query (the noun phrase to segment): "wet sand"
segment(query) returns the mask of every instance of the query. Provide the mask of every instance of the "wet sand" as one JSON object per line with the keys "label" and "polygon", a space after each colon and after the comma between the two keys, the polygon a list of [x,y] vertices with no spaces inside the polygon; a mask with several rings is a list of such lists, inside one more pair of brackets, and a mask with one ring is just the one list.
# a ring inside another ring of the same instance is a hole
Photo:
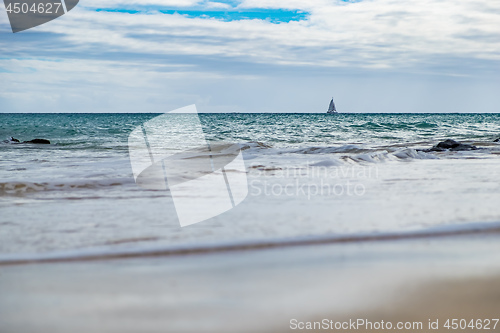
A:
{"label": "wet sand", "polygon": [[[378,332],[383,331],[430,332],[448,332],[452,331],[469,332],[491,332],[500,331],[500,273],[481,277],[440,279],[434,282],[430,282],[417,286],[409,292],[404,292],[398,297],[388,302],[383,302],[375,307],[366,311],[354,312],[340,317],[333,313],[303,321],[300,327],[307,327],[308,323],[322,325],[323,329],[306,329],[302,331],[319,332],[340,330],[332,328],[338,327],[343,332]],[[457,325],[457,329],[450,329],[445,325],[452,325],[455,318]],[[293,331],[295,330],[282,330],[282,332]],[[399,323],[402,328],[397,328]],[[470,327],[471,323],[474,328]]]}
{"label": "wet sand", "polygon": [[0,266],[0,321],[3,332],[292,332],[289,320],[316,321],[326,318],[336,321],[362,318],[377,321],[423,321],[449,318],[498,318],[500,306],[500,238],[496,233],[438,238],[322,245],[177,256],[163,256],[109,260]]}
{"label": "wet sand", "polygon": [[[445,327],[446,323],[453,324],[453,319],[457,319],[457,325],[462,325],[465,329],[459,328],[455,330],[462,332],[500,331],[500,273],[486,277],[445,279],[420,286],[414,292],[403,296],[398,300],[381,305],[376,309],[365,313],[353,314],[354,318],[364,318],[373,322],[383,320],[396,324],[398,322],[408,323],[422,322],[423,331],[444,332],[456,331]],[[373,332],[381,330],[365,328],[355,331]],[[436,324],[437,329],[429,330],[429,321]],[[481,327],[485,327],[489,321],[489,329],[477,329]],[[472,319],[474,328],[469,327]],[[418,331],[415,329],[409,330],[405,329],[403,331]],[[491,320],[496,318],[497,321]]]}

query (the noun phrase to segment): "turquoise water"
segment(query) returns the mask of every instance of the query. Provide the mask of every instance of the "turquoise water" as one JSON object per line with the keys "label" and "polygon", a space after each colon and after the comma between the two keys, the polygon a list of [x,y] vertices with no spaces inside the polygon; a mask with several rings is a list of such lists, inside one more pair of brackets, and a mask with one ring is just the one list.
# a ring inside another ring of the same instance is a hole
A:
{"label": "turquoise water", "polygon": [[[356,143],[389,144],[401,142],[431,141],[449,138],[457,140],[490,140],[500,136],[500,114],[339,114],[334,116],[323,114],[199,114],[208,140],[226,140],[238,142],[256,141],[278,146],[316,144],[325,145],[341,143]],[[0,114],[0,140],[13,136],[22,140],[27,140],[37,137],[49,139],[57,145],[78,149],[87,148],[109,148],[125,150],[128,135],[135,127],[158,115],[156,114]]]}
{"label": "turquoise water", "polygon": [[[223,141],[240,144],[247,169],[249,194],[243,202],[232,210],[191,227],[180,228],[175,208],[168,191],[142,189],[135,184],[129,157],[128,137],[133,130],[159,114],[2,114],[0,119],[0,255],[32,254],[62,251],[136,251],[153,246],[166,247],[176,245],[187,246],[301,237],[389,232],[401,233],[435,227],[471,228],[470,224],[500,222],[500,211],[497,206],[500,195],[500,144],[492,141],[500,137],[500,114],[259,114],[199,114],[205,136],[211,142]],[[422,152],[445,139],[453,139],[480,148],[470,151]],[[40,138],[51,140],[51,145],[20,144],[9,142],[10,136],[24,141]],[[309,191],[312,186],[346,190],[339,194]],[[187,120],[186,115],[176,114],[178,125]],[[165,130],[175,136],[177,129],[172,127]],[[355,196],[350,191],[355,185],[359,191]]]}

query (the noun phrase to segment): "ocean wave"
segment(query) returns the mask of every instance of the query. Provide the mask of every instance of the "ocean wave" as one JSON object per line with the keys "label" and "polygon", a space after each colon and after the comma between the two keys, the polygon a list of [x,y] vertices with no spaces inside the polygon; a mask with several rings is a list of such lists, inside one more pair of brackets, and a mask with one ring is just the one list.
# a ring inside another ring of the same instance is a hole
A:
{"label": "ocean wave", "polygon": [[307,154],[318,154],[341,153],[363,153],[368,152],[371,150],[357,145],[349,144],[335,147],[310,147],[293,150],[287,150],[286,153]]}
{"label": "ocean wave", "polygon": [[0,182],[0,196],[9,195],[21,195],[27,193],[31,193],[45,191],[68,191],[86,189],[108,188],[114,186],[120,186],[134,183],[132,178],[115,178],[117,179],[93,180],[63,181],[63,180],[44,182],[11,181],[9,182]]}
{"label": "ocean wave", "polygon": [[272,146],[264,143],[263,142],[251,141],[249,142],[247,142],[240,145],[241,146],[241,150],[250,150],[248,149],[258,150],[272,148]]}
{"label": "ocean wave", "polygon": [[333,244],[372,242],[381,242],[465,236],[470,235],[500,234],[500,222],[486,222],[484,223],[473,223],[449,225],[444,225],[414,230],[402,231],[344,234],[333,234],[297,237],[293,238],[279,238],[234,242],[222,242],[215,244],[152,245],[141,245],[129,248],[114,247],[123,243],[134,243],[155,242],[160,240],[156,237],[146,237],[142,238],[112,241],[108,242],[108,246],[57,252],[24,254],[0,254],[0,266],[40,263],[86,261],[166,256],[199,255],[217,253],[244,251],[251,251],[302,246],[313,246]]}
{"label": "ocean wave", "polygon": [[[404,144],[397,144],[393,146],[373,147],[369,147],[357,144],[350,144],[335,146],[313,146],[301,148],[274,148],[263,143],[253,143],[251,144],[245,144],[245,155],[251,154],[251,158],[245,159],[254,159],[260,156],[287,155],[330,155],[331,157],[313,163],[309,165],[331,166],[338,165],[340,160],[344,160],[349,159],[355,162],[368,162],[372,163],[383,162],[387,160],[429,159],[439,159],[440,157],[434,154],[420,151],[415,148],[410,148],[408,143]],[[331,162],[333,157],[336,162]],[[418,142],[420,147],[422,142]]]}
{"label": "ocean wave", "polygon": [[[430,151],[430,148],[435,146],[439,140],[420,140],[413,142],[399,142],[391,144],[382,145],[362,143],[351,143],[325,146],[309,145],[301,147],[297,147],[282,145],[274,147],[266,143],[260,142],[250,142],[242,145],[246,159],[253,159],[263,155],[269,157],[276,156],[313,155],[329,155],[334,156],[338,159],[342,159],[349,158],[356,161],[379,162],[389,159],[395,160],[456,158],[461,156],[452,150],[445,150],[438,152]],[[465,140],[461,143],[475,145],[481,147],[469,153],[477,157],[480,155],[488,156],[500,152],[500,144],[495,142],[486,142],[470,140]]]}
{"label": "ocean wave", "polygon": [[355,162],[380,163],[388,161],[412,160],[415,159],[419,160],[434,159],[440,159],[440,157],[433,154],[424,152],[411,148],[405,148],[390,152],[385,150],[359,154],[354,155],[344,156],[341,158],[351,160]]}
{"label": "ocean wave", "polygon": [[417,128],[422,129],[429,129],[438,128],[439,126],[439,125],[435,123],[431,123],[423,121],[421,122],[420,122],[413,124],[412,125]]}
{"label": "ocean wave", "polygon": [[416,150],[411,148],[404,148],[392,153],[392,155],[400,159],[439,159],[439,157],[430,153],[425,152]]}

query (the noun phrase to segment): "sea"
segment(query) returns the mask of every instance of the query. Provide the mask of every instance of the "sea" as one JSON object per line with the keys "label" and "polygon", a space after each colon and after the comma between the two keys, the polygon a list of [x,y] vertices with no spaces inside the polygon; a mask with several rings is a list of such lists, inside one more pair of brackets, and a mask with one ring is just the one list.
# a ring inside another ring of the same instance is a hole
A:
{"label": "sea", "polygon": [[[415,237],[431,237],[442,234],[486,232],[500,227],[500,143],[494,141],[500,137],[500,114],[355,114],[219,113],[198,115],[207,145],[225,142],[239,145],[244,170],[226,170],[247,179],[238,185],[245,195],[223,212],[182,228],[179,222],[180,211],[169,188],[143,188],[136,183],[130,156],[130,137],[133,131],[160,115],[144,113],[130,114],[16,114],[0,113],[0,263],[24,260],[59,260],[106,256],[131,256],[163,253],[171,254],[222,249],[229,251],[252,247],[285,246],[318,242],[344,242]],[[184,116],[176,115],[176,126],[160,123],[161,132],[182,142]],[[205,207],[197,203],[212,190],[205,187],[184,198],[190,210],[203,214]],[[432,147],[449,138],[476,149],[431,151]],[[21,143],[35,138],[50,139],[50,144]]]}

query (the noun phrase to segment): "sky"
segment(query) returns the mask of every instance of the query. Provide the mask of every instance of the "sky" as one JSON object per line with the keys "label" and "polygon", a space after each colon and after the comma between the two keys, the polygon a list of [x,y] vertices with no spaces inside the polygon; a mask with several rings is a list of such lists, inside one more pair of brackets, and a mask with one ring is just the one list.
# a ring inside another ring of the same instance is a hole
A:
{"label": "sky", "polygon": [[22,32],[12,33],[5,8],[0,6],[0,112],[148,112],[161,113],[195,103],[199,112],[324,112],[333,96],[339,112],[500,112],[500,1],[482,0],[306,0],[230,0],[226,1],[184,0],[81,0],[75,8],[58,19]]}

